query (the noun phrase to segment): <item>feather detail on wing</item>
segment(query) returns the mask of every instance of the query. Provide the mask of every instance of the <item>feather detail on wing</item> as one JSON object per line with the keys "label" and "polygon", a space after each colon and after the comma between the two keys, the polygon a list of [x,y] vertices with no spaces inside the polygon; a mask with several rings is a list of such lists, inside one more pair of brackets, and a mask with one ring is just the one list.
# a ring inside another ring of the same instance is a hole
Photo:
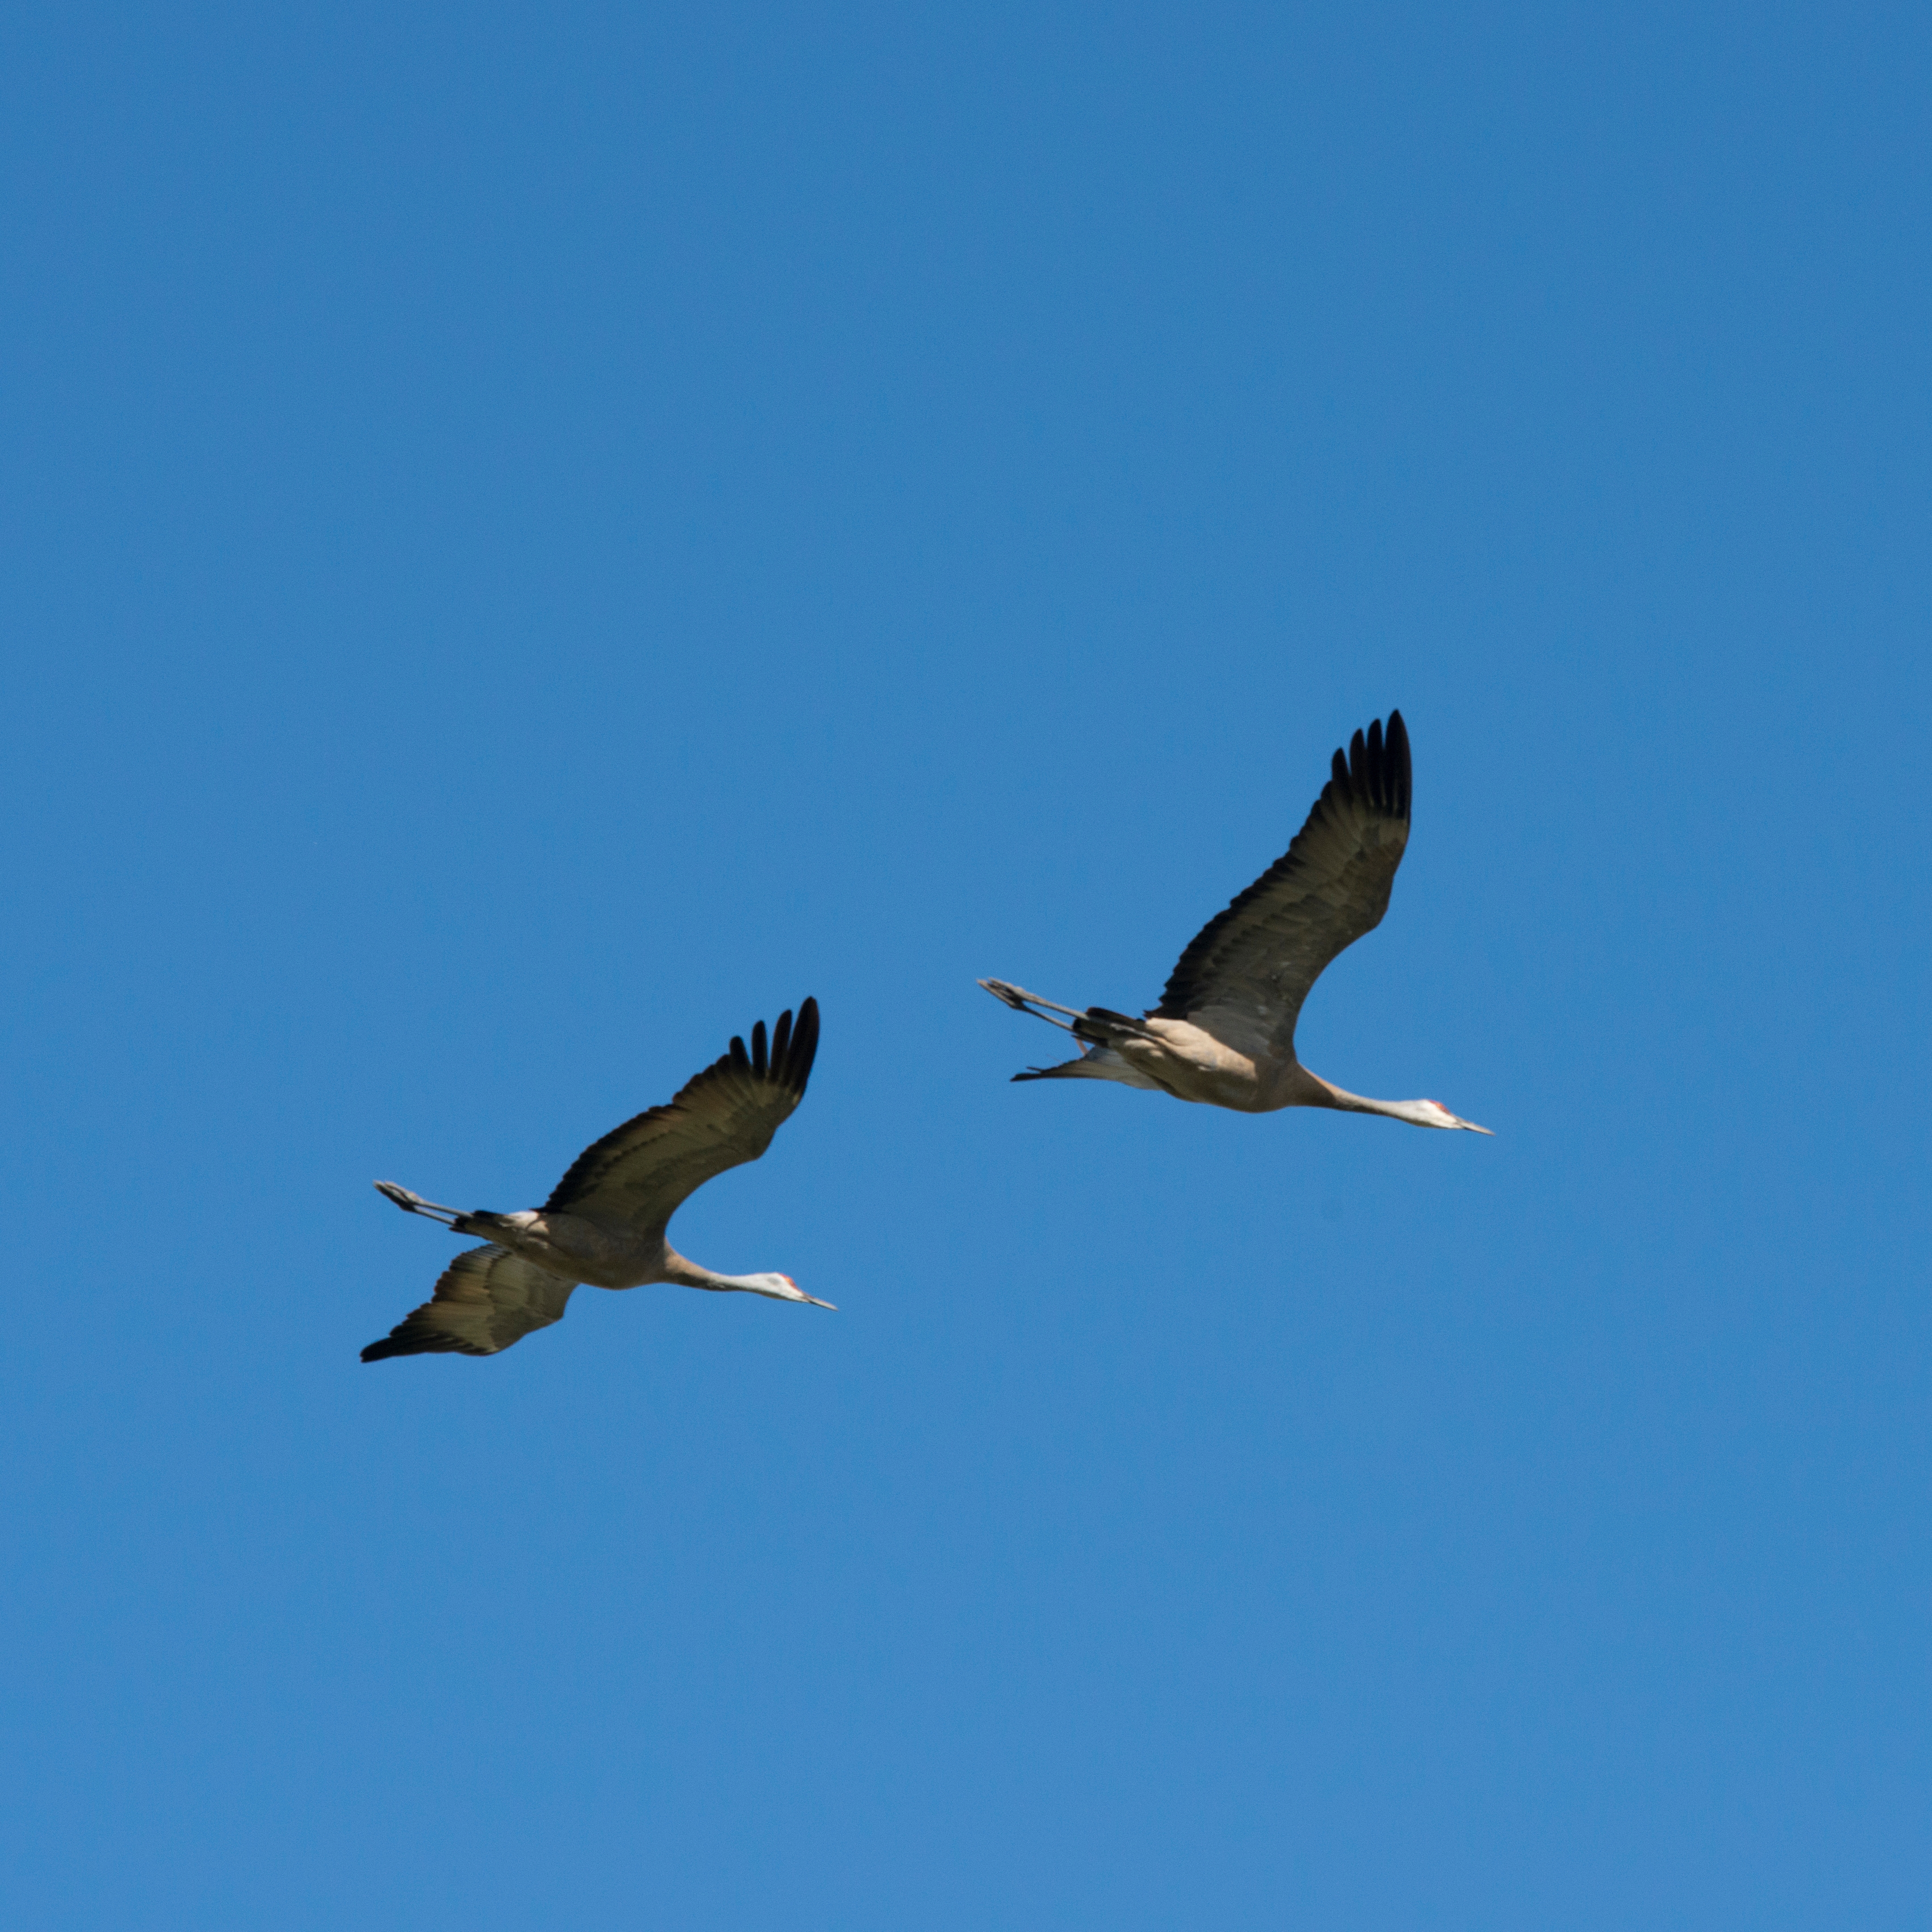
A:
{"label": "feather detail on wing", "polygon": [[1046,1078],[1103,1078],[1144,1089],[1160,1091],[1160,1083],[1134,1066],[1112,1048],[1102,1045],[1087,1048],[1077,1059],[1049,1066],[1030,1068],[1010,1077],[1016,1083]]}
{"label": "feather detail on wing", "polygon": [[1335,752],[1331,777],[1286,854],[1199,932],[1178,961],[1154,1016],[1187,1020],[1240,1053],[1282,1060],[1291,1054],[1298,1012],[1317,976],[1342,950],[1375,927],[1384,916],[1408,832],[1412,788],[1410,742],[1399,710],[1390,713],[1385,738],[1379,721],[1354,735],[1347,757]]}
{"label": "feather detail on wing", "polygon": [[546,1270],[494,1244],[459,1253],[438,1281],[432,1299],[413,1311],[386,1337],[370,1344],[361,1352],[364,1363],[395,1356],[430,1352],[457,1352],[479,1356],[499,1352],[535,1330],[561,1319],[576,1282]]}
{"label": "feather detail on wing", "polygon": [[545,1211],[562,1210],[640,1228],[663,1228],[680,1203],[704,1183],[734,1166],[759,1158],[803,1096],[817,1050],[820,1017],[814,998],[801,1003],[795,1028],[789,1010],[780,1016],[767,1046],[764,1022],[756,1023],[748,1053],[742,1039],[734,1036],[728,1052],[689,1081],[669,1104],[652,1108],[608,1133],[580,1155],[545,1204]]}

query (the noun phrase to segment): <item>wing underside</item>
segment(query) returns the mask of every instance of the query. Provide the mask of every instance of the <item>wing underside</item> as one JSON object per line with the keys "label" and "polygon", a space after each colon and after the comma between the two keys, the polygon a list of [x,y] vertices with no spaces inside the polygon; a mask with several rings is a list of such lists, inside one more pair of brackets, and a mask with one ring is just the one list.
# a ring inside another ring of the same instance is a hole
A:
{"label": "wing underside", "polygon": [[820,1016],[814,998],[801,1003],[795,1027],[789,1010],[781,1016],[768,1040],[764,1022],[754,1026],[749,1050],[742,1038],[734,1037],[728,1052],[688,1082],[671,1102],[636,1116],[598,1141],[578,1157],[545,1204],[546,1210],[572,1211],[637,1228],[663,1227],[680,1204],[704,1182],[734,1166],[758,1158],[802,1097],[816,1054]]}
{"label": "wing underside", "polygon": [[1335,752],[1330,778],[1286,854],[1200,932],[1181,956],[1151,1016],[1186,1019],[1243,1054],[1278,1059],[1291,1054],[1298,1012],[1316,978],[1342,950],[1375,927],[1383,916],[1408,833],[1412,791],[1410,743],[1399,710],[1390,714],[1385,736],[1380,720],[1354,734],[1347,754]]}
{"label": "wing underside", "polygon": [[493,1243],[457,1256],[437,1282],[432,1299],[416,1309],[383,1338],[365,1347],[360,1358],[365,1362],[412,1354],[453,1352],[480,1356],[499,1352],[534,1330],[561,1319],[576,1282],[548,1272]]}

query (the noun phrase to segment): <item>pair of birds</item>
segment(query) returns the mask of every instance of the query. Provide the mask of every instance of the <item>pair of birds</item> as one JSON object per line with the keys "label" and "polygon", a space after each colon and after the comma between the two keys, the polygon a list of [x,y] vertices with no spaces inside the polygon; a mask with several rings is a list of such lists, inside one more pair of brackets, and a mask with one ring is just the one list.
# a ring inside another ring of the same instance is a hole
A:
{"label": "pair of birds", "polygon": [[[1079,1044],[1077,1058],[1014,1078],[1098,1078],[1252,1114],[1306,1105],[1384,1116],[1425,1127],[1490,1132],[1430,1100],[1386,1101],[1352,1094],[1305,1069],[1294,1056],[1294,1033],[1302,1002],[1326,965],[1382,920],[1408,835],[1412,794],[1410,742],[1399,710],[1334,752],[1331,776],[1286,854],[1197,934],[1177,964],[1158,1006],[1138,1018],[1105,1008],[1064,1008],[998,979],[978,982],[1009,1006],[1063,1028]],[[363,1361],[418,1353],[494,1354],[562,1316],[573,1288],[584,1282],[615,1291],[658,1282],[826,1306],[782,1273],[720,1275],[680,1256],[665,1239],[670,1219],[685,1199],[710,1178],[761,1155],[803,1096],[819,1042],[818,1006],[808,998],[767,1033],[763,1022],[683,1088],[670,1102],[638,1114],[580,1155],[542,1209],[509,1214],[446,1208],[389,1181],[374,1184],[397,1206],[485,1241],[458,1256],[437,1282],[433,1298],[361,1354]]]}

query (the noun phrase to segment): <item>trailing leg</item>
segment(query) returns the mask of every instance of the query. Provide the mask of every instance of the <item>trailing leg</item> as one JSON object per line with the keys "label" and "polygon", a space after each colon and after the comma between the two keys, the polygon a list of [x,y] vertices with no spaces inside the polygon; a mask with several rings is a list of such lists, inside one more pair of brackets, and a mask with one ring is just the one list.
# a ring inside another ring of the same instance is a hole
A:
{"label": "trailing leg", "polygon": [[982,979],[976,982],[1003,1003],[1017,1011],[1028,1012],[1065,1030],[1074,1030],[1069,1021],[1052,1018],[1048,1011],[1065,1014],[1076,1020],[1082,1016],[1078,1010],[1069,1008],[1046,1000],[998,979]]}
{"label": "trailing leg", "polygon": [[378,1191],[404,1211],[420,1214],[452,1227],[464,1217],[460,1211],[427,1202],[424,1198],[395,1183],[379,1180],[373,1184]]}

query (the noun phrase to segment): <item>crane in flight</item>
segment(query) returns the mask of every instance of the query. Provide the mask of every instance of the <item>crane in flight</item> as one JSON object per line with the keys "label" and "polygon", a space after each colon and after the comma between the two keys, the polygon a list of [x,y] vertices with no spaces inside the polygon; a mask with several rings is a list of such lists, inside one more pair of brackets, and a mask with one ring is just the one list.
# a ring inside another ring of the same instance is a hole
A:
{"label": "crane in flight", "polygon": [[740,1291],[830,1309],[782,1273],[721,1275],[686,1259],[668,1245],[665,1230],[676,1210],[698,1186],[730,1168],[759,1158],[802,1097],[818,1047],[820,1016],[814,998],[778,1018],[769,1042],[762,1019],[752,1029],[751,1050],[735,1036],[727,1053],[690,1080],[668,1104],[652,1108],[609,1132],[579,1155],[542,1209],[508,1214],[442,1208],[390,1181],[374,1185],[404,1210],[435,1219],[458,1234],[484,1235],[487,1244],[459,1253],[436,1283],[433,1298],[360,1354],[364,1363],[417,1353],[494,1354],[562,1316],[572,1290],[581,1282],[616,1291],[659,1282],[717,1292]]}
{"label": "crane in flight", "polygon": [[1068,1030],[1082,1047],[1077,1059],[1016,1074],[1014,1079],[1094,1078],[1168,1093],[1179,1099],[1254,1113],[1307,1106],[1382,1115],[1424,1127],[1490,1132],[1430,1100],[1382,1100],[1351,1094],[1304,1068],[1295,1057],[1294,1038],[1299,1011],[1318,976],[1342,951],[1382,921],[1409,832],[1412,788],[1410,742],[1399,710],[1390,712],[1385,734],[1378,719],[1333,755],[1332,776],[1286,853],[1196,934],[1173,970],[1159,1005],[1138,1018],[1102,1007],[1066,1008],[995,978],[978,982],[1004,1004]]}

